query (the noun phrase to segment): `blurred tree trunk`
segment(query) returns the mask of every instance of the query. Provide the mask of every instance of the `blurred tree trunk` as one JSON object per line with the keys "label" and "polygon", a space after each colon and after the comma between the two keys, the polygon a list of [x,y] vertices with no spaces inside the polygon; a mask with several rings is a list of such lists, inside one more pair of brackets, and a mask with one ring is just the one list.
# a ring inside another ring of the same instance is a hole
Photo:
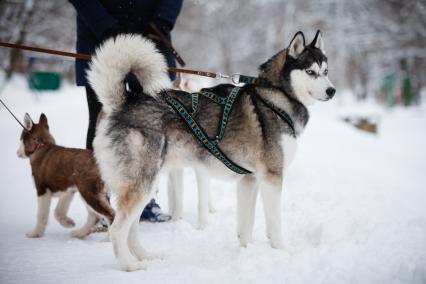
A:
{"label": "blurred tree trunk", "polygon": [[[17,38],[15,41],[16,44],[21,44],[25,43],[26,35],[26,31],[32,15],[33,14],[34,0],[27,0],[22,4],[23,6],[22,13],[20,17],[20,22],[18,25],[19,33]],[[23,51],[18,49],[12,49],[9,56],[9,63],[5,70],[7,78],[10,78],[14,71],[23,72]]]}

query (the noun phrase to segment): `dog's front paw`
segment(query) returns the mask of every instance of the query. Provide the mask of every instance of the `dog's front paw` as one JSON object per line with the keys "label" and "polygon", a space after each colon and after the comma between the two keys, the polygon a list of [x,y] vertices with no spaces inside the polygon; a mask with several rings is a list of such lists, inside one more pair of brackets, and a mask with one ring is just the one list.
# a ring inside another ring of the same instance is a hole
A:
{"label": "dog's front paw", "polygon": [[160,260],[164,259],[164,254],[162,253],[158,253],[160,252],[155,253],[149,252],[151,253],[145,253],[144,258],[144,259],[149,261],[152,260]]}
{"label": "dog's front paw", "polygon": [[70,228],[75,227],[75,222],[70,218],[66,216],[59,218],[58,220],[61,225],[66,228]]}
{"label": "dog's front paw", "polygon": [[141,247],[133,247],[135,248],[131,248],[132,253],[139,261],[148,260],[155,260],[160,259],[160,260],[164,258],[164,255],[160,253],[154,253],[148,252],[144,249]]}
{"label": "dog's front paw", "polygon": [[252,239],[250,234],[244,234],[240,233],[238,236],[240,244],[240,246],[245,247],[247,247],[248,243],[251,242],[251,238]]}
{"label": "dog's front paw", "polygon": [[284,247],[283,242],[281,237],[277,237],[277,238],[272,237],[270,238],[271,246],[271,247],[275,249],[280,249],[281,251]]}
{"label": "dog's front paw", "polygon": [[72,231],[71,234],[72,237],[82,239],[86,237],[90,232],[88,232],[80,230],[74,230],[76,231]]}
{"label": "dog's front paw", "polygon": [[179,213],[173,212],[172,217],[172,221],[178,221],[182,219],[183,219],[182,214],[183,213]]}
{"label": "dog's front paw", "polygon": [[206,222],[198,222],[197,229],[199,230],[203,230],[207,227],[208,223]]}
{"label": "dog's front paw", "polygon": [[34,231],[26,233],[26,237],[31,238],[40,238],[45,234],[42,232],[37,231]]}
{"label": "dog's front paw", "polygon": [[130,272],[140,270],[146,270],[146,265],[141,261],[126,261],[128,262],[124,262],[120,263],[120,266],[121,270],[128,272]]}

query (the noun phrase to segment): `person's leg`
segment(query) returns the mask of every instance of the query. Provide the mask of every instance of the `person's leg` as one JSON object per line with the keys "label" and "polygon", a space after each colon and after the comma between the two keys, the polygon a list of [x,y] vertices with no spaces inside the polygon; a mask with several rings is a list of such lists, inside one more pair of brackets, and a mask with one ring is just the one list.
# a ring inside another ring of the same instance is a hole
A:
{"label": "person's leg", "polygon": [[[157,47],[158,49],[165,57],[168,67],[176,67],[176,62],[174,57],[170,50],[162,44],[157,44]],[[176,78],[176,73],[170,72],[169,73],[169,77],[173,82]]]}
{"label": "person's leg", "polygon": [[98,115],[100,112],[102,108],[102,104],[98,101],[97,97],[94,91],[90,86],[86,86],[86,94],[88,106],[89,114],[89,121],[87,133],[86,144],[86,149],[94,150],[93,149],[93,142],[96,132],[96,124]]}

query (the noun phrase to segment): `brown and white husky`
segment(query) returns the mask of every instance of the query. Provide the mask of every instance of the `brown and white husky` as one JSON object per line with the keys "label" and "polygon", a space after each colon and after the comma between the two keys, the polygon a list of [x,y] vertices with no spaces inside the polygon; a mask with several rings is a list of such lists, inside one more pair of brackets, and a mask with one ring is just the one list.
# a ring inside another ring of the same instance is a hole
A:
{"label": "brown and white husky", "polygon": [[50,133],[47,118],[43,113],[40,117],[38,124],[34,123],[29,115],[25,113],[24,124],[26,129],[21,132],[21,145],[17,153],[20,158],[29,158],[37,194],[38,204],[37,223],[34,229],[25,235],[31,238],[43,237],[48,221],[50,205],[52,197],[60,197],[54,213],[58,223],[67,228],[75,227],[75,223],[67,214],[71,202],[76,191],[78,190],[86,204],[88,215],[86,223],[83,227],[70,233],[73,237],[82,238],[88,235],[101,216],[105,216],[111,224],[114,218],[114,210],[110,205],[107,199],[104,184],[101,178],[92,152],[88,150],[67,148],[56,145],[54,139]]}

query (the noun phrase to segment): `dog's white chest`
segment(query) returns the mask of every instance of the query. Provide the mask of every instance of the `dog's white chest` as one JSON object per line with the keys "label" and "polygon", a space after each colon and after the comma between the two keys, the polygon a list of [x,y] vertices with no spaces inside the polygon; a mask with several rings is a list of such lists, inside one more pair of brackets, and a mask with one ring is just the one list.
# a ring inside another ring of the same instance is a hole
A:
{"label": "dog's white chest", "polygon": [[286,170],[294,158],[297,150],[297,139],[289,135],[285,134],[283,134],[281,138],[281,146],[283,151],[284,157],[284,170]]}

